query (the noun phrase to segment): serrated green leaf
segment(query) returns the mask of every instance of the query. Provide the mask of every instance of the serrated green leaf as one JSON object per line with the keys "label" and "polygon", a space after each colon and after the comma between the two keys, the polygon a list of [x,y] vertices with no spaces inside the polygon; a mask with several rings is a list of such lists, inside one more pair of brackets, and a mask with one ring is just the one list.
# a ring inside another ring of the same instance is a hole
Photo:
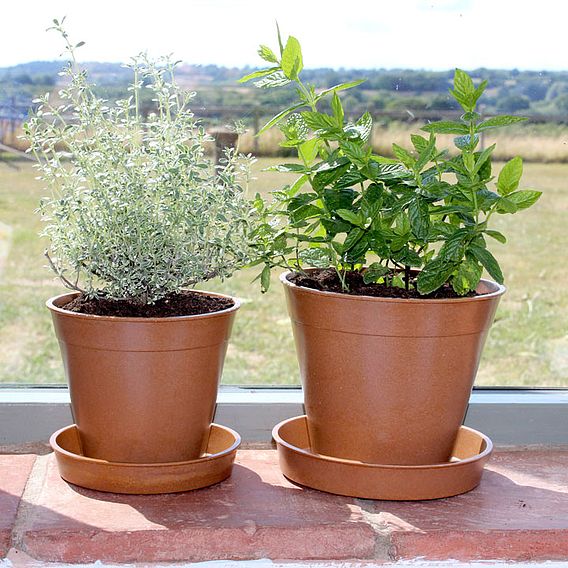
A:
{"label": "serrated green leaf", "polygon": [[356,243],[353,247],[348,250],[344,249],[344,257],[347,262],[353,263],[364,262],[366,254],[368,251],[369,245],[369,241],[368,236],[364,234]]}
{"label": "serrated green leaf", "polygon": [[326,170],[321,171],[317,171],[313,177],[312,184],[315,190],[320,191],[324,188],[332,184],[341,178],[348,169],[351,166],[347,163],[339,165],[334,168],[330,168]]}
{"label": "serrated green leaf", "polygon": [[429,294],[440,288],[449,278],[455,267],[455,263],[449,263],[437,257],[426,264],[418,275],[417,282],[417,288],[420,294],[423,295]]}
{"label": "serrated green leaf", "polygon": [[268,46],[264,45],[260,45],[258,51],[259,56],[267,62],[278,63],[278,59],[276,55],[274,53]]}
{"label": "serrated green leaf", "polygon": [[334,212],[339,209],[349,209],[352,205],[354,200],[357,195],[357,192],[349,188],[339,189],[331,188],[333,189],[324,189],[323,198],[326,205],[330,212]]}
{"label": "serrated green leaf", "polygon": [[525,121],[528,119],[524,117],[513,116],[509,115],[501,115],[494,117],[490,118],[478,124],[476,128],[477,132],[482,132],[491,129],[509,125]]}
{"label": "serrated green leaf", "polygon": [[267,167],[265,171],[277,171],[283,173],[294,172],[303,173],[307,172],[306,167],[300,164],[291,163],[289,164],[279,164]]}
{"label": "serrated green leaf", "polygon": [[254,83],[257,88],[267,89],[281,87],[289,84],[290,80],[286,77],[282,70],[278,69],[278,70],[263,77]]}
{"label": "serrated green leaf", "polygon": [[477,156],[473,170],[473,174],[477,174],[486,162],[490,157],[496,146],[496,144],[492,144],[492,145],[485,149]]}
{"label": "serrated green leaf", "polygon": [[355,132],[362,141],[368,142],[371,136],[372,132],[373,120],[371,115],[369,112],[365,112],[357,121],[350,130]]}
{"label": "serrated green leaf", "polygon": [[363,280],[365,284],[375,283],[380,278],[387,275],[391,271],[387,267],[382,265],[377,262],[374,262],[366,268],[363,272]]}
{"label": "serrated green leaf", "polygon": [[281,67],[284,74],[289,80],[297,80],[299,74],[303,68],[303,62],[301,48],[299,41],[294,36],[289,36],[285,47],[282,54],[281,63]]}
{"label": "serrated green leaf", "polygon": [[456,68],[454,75],[454,90],[464,95],[469,96],[473,95],[475,91],[475,87],[473,81],[469,75],[464,71],[458,68]]}
{"label": "serrated green leaf", "polygon": [[485,90],[487,86],[488,82],[487,80],[483,80],[478,86],[475,90],[472,97],[472,102],[474,106]]}
{"label": "serrated green leaf", "polygon": [[308,180],[308,176],[305,174],[301,176],[293,183],[293,184],[286,189],[286,194],[290,197],[294,197],[302,187]]}
{"label": "serrated green leaf", "polygon": [[416,160],[408,151],[397,144],[393,142],[392,146],[394,155],[409,169],[413,169],[416,162]]}
{"label": "serrated green leaf", "polygon": [[543,192],[532,190],[519,190],[507,195],[507,199],[515,204],[518,210],[526,209],[532,206],[539,199]]}
{"label": "serrated green leaf", "polygon": [[501,269],[497,261],[490,251],[483,247],[475,243],[471,243],[468,248],[468,251],[478,260],[497,283],[502,284],[504,279]]}
{"label": "serrated green leaf", "polygon": [[413,145],[415,149],[419,154],[423,152],[428,145],[430,141],[422,136],[415,134],[411,134],[411,140]]}
{"label": "serrated green leaf", "polygon": [[423,241],[427,238],[430,227],[430,218],[428,205],[424,200],[418,197],[409,203],[408,212],[411,228],[416,238]]}
{"label": "serrated green leaf", "polygon": [[331,107],[338,127],[341,128],[343,127],[344,116],[344,112],[342,104],[340,99],[336,92],[334,92],[331,102]]}
{"label": "serrated green leaf", "polygon": [[473,290],[475,290],[481,278],[482,272],[482,266],[474,259],[469,257],[463,260],[452,277],[451,283],[454,290],[458,295],[462,296]]}
{"label": "serrated green leaf", "polygon": [[333,117],[326,114],[312,111],[306,111],[301,113],[301,114],[309,128],[313,130],[332,130],[337,131],[338,129],[337,125]]}
{"label": "serrated green leaf", "polygon": [[279,70],[279,67],[272,67],[272,68],[260,70],[253,72],[242,77],[238,81],[239,83],[243,83],[253,79],[266,76]]}
{"label": "serrated green leaf", "polygon": [[443,121],[445,120],[428,123],[420,129],[427,132],[431,132],[445,134],[459,134],[457,135],[469,134],[469,128],[466,124],[454,121]]}
{"label": "serrated green leaf", "polygon": [[317,95],[316,100],[320,100],[323,97],[331,92],[344,90],[353,88],[365,82],[365,78],[360,80],[349,82],[341,83],[332,87],[323,90]]}
{"label": "serrated green leaf", "polygon": [[336,209],[336,214],[343,219],[357,226],[363,226],[363,221],[359,215],[352,211],[347,209]]}
{"label": "serrated green leaf", "polygon": [[435,146],[436,142],[436,139],[433,133],[430,133],[430,137],[427,146],[421,152],[414,167],[416,172],[420,172],[432,159],[434,155],[436,150]]}
{"label": "serrated green leaf", "polygon": [[506,239],[505,235],[504,235],[498,231],[494,230],[485,230],[484,233],[498,241],[503,244],[506,244]]}
{"label": "serrated green leaf", "polygon": [[343,244],[343,251],[347,251],[353,247],[359,240],[364,234],[363,230],[357,227],[355,227],[349,232]]}
{"label": "serrated green leaf", "polygon": [[332,219],[321,219],[321,223],[325,230],[328,235],[332,237],[340,233],[348,233],[352,228],[352,224],[342,220]]}
{"label": "serrated green leaf", "polygon": [[255,136],[259,136],[263,133],[270,128],[275,125],[292,112],[303,106],[303,102],[299,104],[295,104],[285,109],[276,115],[265,124]]}
{"label": "serrated green leaf", "polygon": [[477,145],[479,141],[479,137],[476,133],[473,138],[473,140],[469,134],[468,135],[464,135],[454,138],[454,143],[457,148],[461,150],[468,150],[473,151]]}
{"label": "serrated green leaf", "polygon": [[523,166],[522,159],[518,156],[517,156],[506,163],[499,174],[497,184],[497,190],[500,195],[506,196],[518,188],[523,171]]}
{"label": "serrated green leaf", "polygon": [[321,142],[318,138],[314,138],[304,142],[298,146],[298,152],[301,158],[305,163],[309,165],[317,157]]}
{"label": "serrated green leaf", "polygon": [[514,202],[507,197],[500,197],[495,204],[495,208],[498,213],[505,214],[513,214],[517,212],[518,208]]}
{"label": "serrated green leaf", "polygon": [[321,216],[323,214],[323,210],[321,208],[311,204],[306,204],[308,205],[303,205],[295,209],[290,212],[290,220],[294,224],[307,219]]}

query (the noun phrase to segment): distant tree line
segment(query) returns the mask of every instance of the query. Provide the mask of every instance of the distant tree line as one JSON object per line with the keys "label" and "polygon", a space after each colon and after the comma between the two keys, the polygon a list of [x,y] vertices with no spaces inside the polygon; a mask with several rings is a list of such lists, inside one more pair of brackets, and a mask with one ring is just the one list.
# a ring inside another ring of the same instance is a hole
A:
{"label": "distant tree line", "polygon": [[[442,71],[375,69],[339,69],[323,68],[304,71],[305,79],[322,88],[363,77],[367,80],[360,88],[344,94],[345,106],[364,106],[375,112],[403,110],[413,111],[434,110],[458,110],[455,102],[448,94],[454,70]],[[493,112],[519,113],[528,115],[563,114],[568,113],[568,71],[538,71],[500,70],[481,68],[470,72],[475,79],[489,79],[489,88],[483,111],[489,114]],[[181,84],[198,91],[194,107],[243,107],[252,109],[259,106],[270,105],[280,106],[294,100],[294,91],[283,89],[265,91],[237,84],[237,79],[253,69],[249,67],[239,68],[208,65],[199,66],[184,64],[179,67],[178,78]],[[8,68],[0,68],[0,102],[8,97],[29,100],[41,93],[56,89],[61,77],[57,74],[61,67],[61,61],[27,63]],[[128,96],[127,86],[131,71],[115,63],[90,62],[84,65],[95,83],[100,94],[111,100]]]}

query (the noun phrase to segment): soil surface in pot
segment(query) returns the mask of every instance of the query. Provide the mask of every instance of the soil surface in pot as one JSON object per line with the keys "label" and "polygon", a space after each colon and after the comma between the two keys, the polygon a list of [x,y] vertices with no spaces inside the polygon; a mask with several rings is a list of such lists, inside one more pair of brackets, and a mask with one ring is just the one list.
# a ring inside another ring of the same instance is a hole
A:
{"label": "soil surface in pot", "polygon": [[147,318],[183,316],[205,314],[220,311],[234,306],[232,299],[208,295],[192,291],[183,291],[179,293],[172,293],[152,304],[142,304],[128,300],[115,300],[102,298],[94,299],[89,299],[81,295],[66,304],[62,308],[73,312],[93,315],[123,317],[136,317]]}
{"label": "soil surface in pot", "polygon": [[[392,298],[413,299],[442,299],[463,297],[456,294],[450,284],[446,284],[431,294],[427,295],[420,295],[415,288],[407,290],[403,288],[377,283],[364,284],[363,273],[356,271],[349,271],[344,274],[349,288],[347,292],[343,291],[337,271],[333,268],[325,269],[314,269],[305,274],[293,273],[287,279],[298,286],[319,290],[354,295]],[[412,274],[411,283],[415,283],[416,274]],[[477,296],[477,292],[471,292],[465,296]]]}

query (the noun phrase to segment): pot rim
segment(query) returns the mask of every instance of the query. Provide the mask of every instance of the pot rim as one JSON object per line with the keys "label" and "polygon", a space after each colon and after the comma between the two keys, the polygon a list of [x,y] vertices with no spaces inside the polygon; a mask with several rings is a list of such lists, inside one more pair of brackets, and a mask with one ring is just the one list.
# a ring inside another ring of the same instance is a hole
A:
{"label": "pot rim", "polygon": [[[81,461],[85,463],[111,465],[115,467],[142,468],[154,468],[158,465],[161,467],[178,467],[181,465],[187,465],[191,463],[202,463],[207,461],[216,460],[233,452],[241,445],[242,440],[240,434],[231,428],[223,425],[215,424],[215,426],[229,432],[234,439],[233,443],[227,448],[215,454],[211,454],[192,460],[157,463],[116,462],[111,462],[102,459],[76,454],[62,447],[56,442],[59,435],[70,427],[66,426],[53,433],[50,437],[49,443],[52,448],[57,447],[57,451],[66,457]],[[213,423],[210,427],[212,429]]]}
{"label": "pot rim", "polygon": [[485,301],[499,296],[505,293],[506,287],[490,280],[482,279],[479,281],[491,287],[496,287],[494,291],[481,294],[472,297],[442,298],[437,299],[431,298],[398,298],[380,297],[364,295],[353,295],[336,292],[324,291],[297,285],[288,280],[288,276],[295,272],[291,270],[283,272],[280,276],[280,280],[283,285],[302,292],[303,293],[332,298],[355,301],[396,303],[407,304],[427,303],[430,304],[449,304],[465,302]]}
{"label": "pot rim", "polygon": [[60,307],[55,302],[60,299],[65,297],[78,296],[81,292],[72,291],[54,296],[48,299],[45,304],[48,309],[53,312],[68,317],[84,318],[92,320],[105,321],[125,322],[132,323],[137,322],[141,323],[182,321],[182,320],[211,318],[224,316],[239,309],[241,305],[240,299],[225,294],[200,290],[192,290],[201,294],[230,299],[234,302],[233,306],[219,311],[202,314],[160,317],[133,317],[111,316],[91,314],[85,314],[78,312],[73,312]]}

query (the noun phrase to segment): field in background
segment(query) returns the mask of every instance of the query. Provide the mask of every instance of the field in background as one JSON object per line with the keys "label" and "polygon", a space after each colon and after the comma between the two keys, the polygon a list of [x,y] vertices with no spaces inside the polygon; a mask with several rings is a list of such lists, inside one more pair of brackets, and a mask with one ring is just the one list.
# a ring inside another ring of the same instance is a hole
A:
{"label": "field in background", "polygon": [[[493,133],[487,132],[483,141],[485,147],[497,142],[497,147],[493,155],[495,159],[505,161],[517,155],[521,155],[526,162],[553,163],[568,163],[568,125],[543,123],[541,124],[526,124],[504,128]],[[392,144],[394,143],[411,150],[410,134],[419,132],[421,123],[395,121],[381,122],[380,116],[375,119],[372,137],[374,151],[383,156],[392,156]],[[256,143],[252,131],[245,133],[239,148],[246,153],[250,152],[260,156],[279,156],[283,150],[279,145],[282,135],[278,129],[274,128],[261,135]],[[453,135],[437,135],[439,148],[453,148]]]}
{"label": "field in background", "polygon": [[[566,221],[568,213],[568,164],[527,164],[524,186],[544,190],[545,194],[533,208],[514,216],[501,216],[497,228],[509,236],[510,243],[504,247],[497,243],[493,250],[502,262],[509,289],[502,302],[481,363],[477,385],[568,386],[568,264],[566,260]],[[63,383],[63,373],[49,315],[44,305],[45,299],[63,290],[44,266],[43,251],[45,244],[36,237],[41,225],[34,213],[42,190],[29,163],[19,162],[16,169],[0,162],[0,345],[0,383]],[[269,294],[261,295],[258,284],[250,284],[256,271],[244,271],[224,283],[213,282],[204,287],[211,290],[221,290],[242,298],[243,305],[237,317],[223,380],[224,384],[298,384],[298,373],[292,337],[281,289],[276,280]],[[266,192],[278,188],[287,180],[285,175],[260,171],[276,160],[263,158],[256,164],[256,178],[250,191]],[[561,134],[556,144],[564,145]],[[387,139],[392,141],[394,132],[390,132]]]}

